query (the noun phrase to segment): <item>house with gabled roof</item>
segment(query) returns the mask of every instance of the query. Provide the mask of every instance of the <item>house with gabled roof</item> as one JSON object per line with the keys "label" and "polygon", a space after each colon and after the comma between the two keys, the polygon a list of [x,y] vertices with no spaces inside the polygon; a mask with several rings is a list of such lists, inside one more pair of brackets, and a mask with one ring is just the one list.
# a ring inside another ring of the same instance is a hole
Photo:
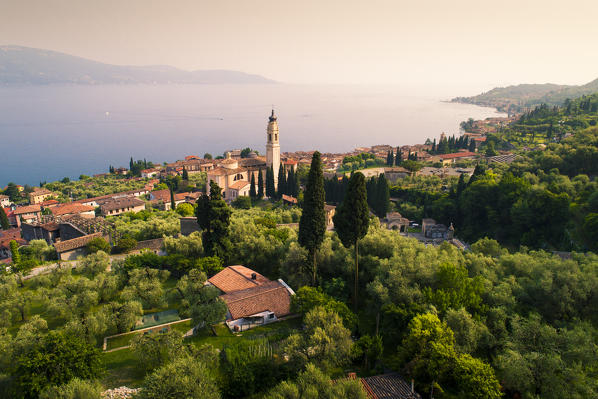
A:
{"label": "house with gabled roof", "polygon": [[220,297],[227,306],[226,324],[233,331],[242,331],[257,326],[274,322],[290,314],[291,296],[296,293],[281,279],[273,281],[244,266],[236,265],[227,267],[209,279],[206,283],[219,289],[223,293]]}

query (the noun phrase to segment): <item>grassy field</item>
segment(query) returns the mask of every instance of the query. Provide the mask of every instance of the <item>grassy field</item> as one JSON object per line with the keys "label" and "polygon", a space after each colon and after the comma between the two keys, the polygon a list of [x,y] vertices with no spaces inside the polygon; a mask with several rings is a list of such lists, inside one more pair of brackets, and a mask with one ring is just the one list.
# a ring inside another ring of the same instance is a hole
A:
{"label": "grassy field", "polygon": [[[220,350],[229,345],[244,339],[248,340],[265,339],[271,342],[280,341],[301,327],[302,322],[301,318],[294,318],[252,329],[238,334],[231,333],[227,326],[223,324],[201,330],[195,335],[184,340],[197,346],[209,344]],[[132,351],[127,348],[102,354],[106,372],[102,381],[103,385],[108,389],[122,386],[137,387],[143,381],[143,374]],[[185,333],[191,328],[191,320],[172,325],[172,329]],[[119,346],[127,345],[130,340],[137,332],[122,337],[128,337],[117,341]]]}

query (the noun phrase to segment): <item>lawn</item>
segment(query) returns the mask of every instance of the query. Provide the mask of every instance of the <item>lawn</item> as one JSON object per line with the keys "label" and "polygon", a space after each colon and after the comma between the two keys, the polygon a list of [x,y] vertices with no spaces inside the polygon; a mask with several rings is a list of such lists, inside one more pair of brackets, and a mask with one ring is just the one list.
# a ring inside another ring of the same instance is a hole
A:
{"label": "lawn", "polygon": [[118,351],[102,354],[102,358],[106,371],[101,381],[104,387],[108,389],[124,386],[132,388],[139,386],[143,379],[144,373],[139,366],[135,357],[130,349],[124,349]]}

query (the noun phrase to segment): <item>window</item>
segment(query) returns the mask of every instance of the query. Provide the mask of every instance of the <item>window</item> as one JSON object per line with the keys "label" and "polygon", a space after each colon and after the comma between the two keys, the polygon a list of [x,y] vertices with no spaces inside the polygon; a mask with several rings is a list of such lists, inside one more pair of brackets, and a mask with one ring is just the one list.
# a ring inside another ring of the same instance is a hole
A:
{"label": "window", "polygon": [[274,315],[275,317],[274,313],[271,313],[268,315],[269,319],[274,319]]}

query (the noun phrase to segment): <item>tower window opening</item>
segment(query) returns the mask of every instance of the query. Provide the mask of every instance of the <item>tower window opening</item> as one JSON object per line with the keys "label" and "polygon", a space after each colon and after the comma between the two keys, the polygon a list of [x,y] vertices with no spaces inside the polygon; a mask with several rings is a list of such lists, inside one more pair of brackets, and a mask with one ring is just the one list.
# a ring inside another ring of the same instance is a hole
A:
{"label": "tower window opening", "polygon": [[278,141],[278,134],[275,134],[275,141]]}

